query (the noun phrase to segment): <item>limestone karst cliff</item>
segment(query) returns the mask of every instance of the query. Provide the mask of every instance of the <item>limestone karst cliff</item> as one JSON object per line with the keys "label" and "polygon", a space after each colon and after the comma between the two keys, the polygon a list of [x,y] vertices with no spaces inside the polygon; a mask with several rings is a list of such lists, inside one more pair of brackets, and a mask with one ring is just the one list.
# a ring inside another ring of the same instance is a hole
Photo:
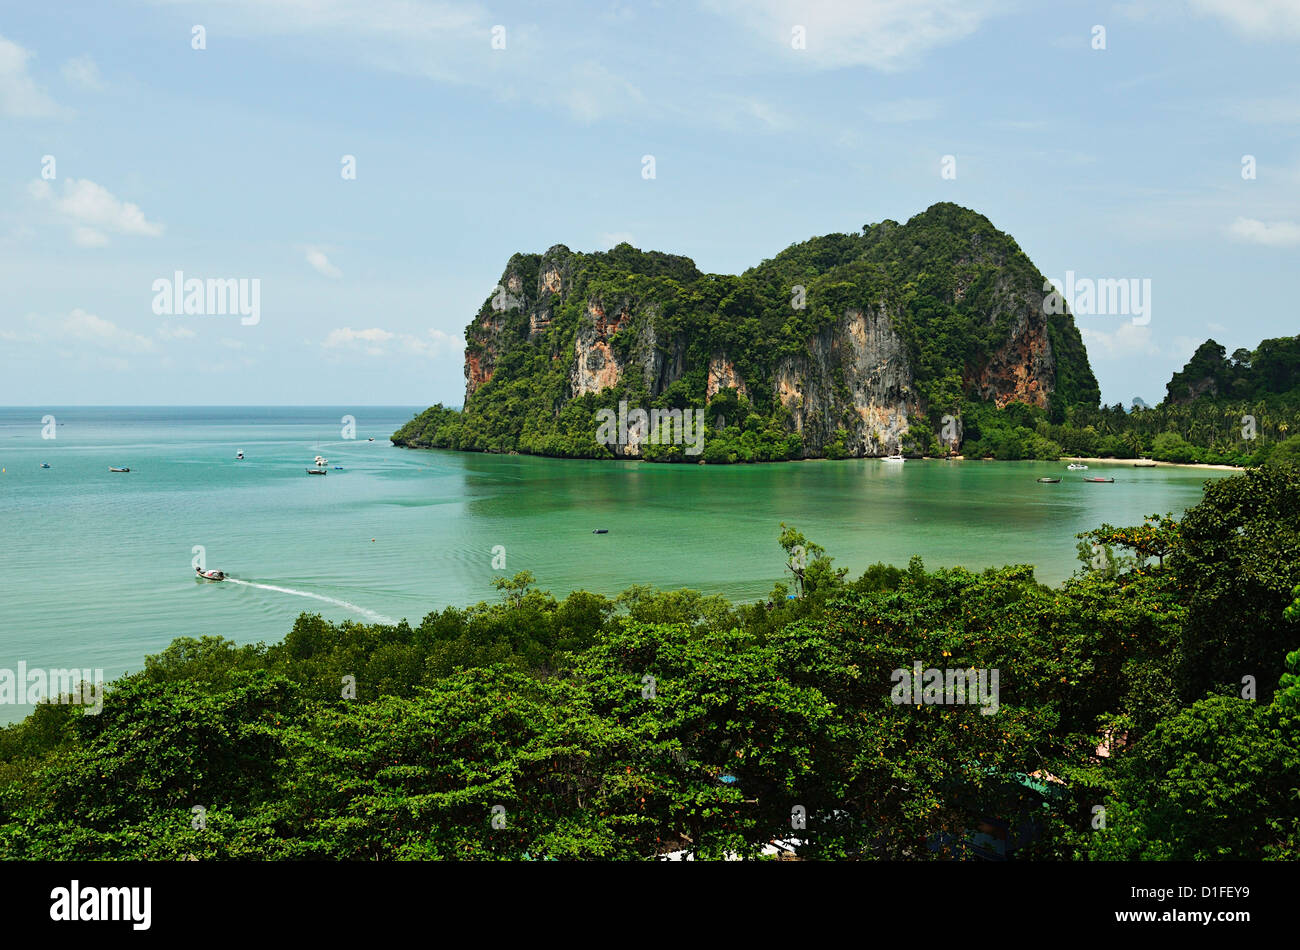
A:
{"label": "limestone karst cliff", "polygon": [[419,417],[394,437],[399,444],[586,457],[640,457],[687,461],[678,446],[647,445],[645,437],[607,446],[596,440],[595,413],[617,405],[699,410],[708,418],[711,438],[750,446],[754,458],[844,457],[955,450],[961,441],[961,407],[965,401],[1063,406],[1098,403],[1099,391],[1071,315],[1044,312],[1042,276],[1011,238],[976,213],[944,202],[902,224],[886,221],[853,234],[833,234],[796,244],[738,276],[704,274],[687,258],[620,245],[605,253],[576,253],[559,244],[542,254],[515,254],[466,332],[464,412]]}

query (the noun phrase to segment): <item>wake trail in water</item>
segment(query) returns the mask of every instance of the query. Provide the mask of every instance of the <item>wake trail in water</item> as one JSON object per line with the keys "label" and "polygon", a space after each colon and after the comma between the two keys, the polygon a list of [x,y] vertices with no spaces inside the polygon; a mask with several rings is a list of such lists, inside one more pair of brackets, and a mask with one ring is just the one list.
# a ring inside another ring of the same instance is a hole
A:
{"label": "wake trail in water", "polygon": [[379,613],[343,600],[319,594],[272,585],[243,580],[227,576],[225,582],[309,598],[339,606],[359,614],[374,623],[391,624],[396,623],[393,619]]}

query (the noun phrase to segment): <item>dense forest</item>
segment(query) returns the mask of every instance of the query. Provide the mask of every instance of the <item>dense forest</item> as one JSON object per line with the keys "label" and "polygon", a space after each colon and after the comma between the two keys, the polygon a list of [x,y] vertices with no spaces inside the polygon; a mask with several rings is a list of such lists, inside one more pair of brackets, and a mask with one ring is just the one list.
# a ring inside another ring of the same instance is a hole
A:
{"label": "dense forest", "polygon": [[[11,859],[646,859],[677,851],[703,858],[797,855],[800,859],[948,859],[990,854],[1043,859],[1297,859],[1300,843],[1300,467],[1274,462],[1206,485],[1204,499],[1179,519],[1154,515],[1138,526],[1101,525],[1079,538],[1081,569],[1059,588],[1040,585],[1026,565],[979,571],[877,565],[852,580],[819,545],[784,524],[771,550],[790,575],[762,603],[736,604],[694,592],[632,588],[615,599],[579,590],[557,601],[527,573],[498,577],[499,600],[429,613],[418,625],[338,625],[304,614],[280,644],[239,645],[221,637],[183,638],[110,687],[98,716],[68,704],[42,704],[25,722],[0,730],[0,853]],[[917,665],[999,673],[997,707],[898,700],[894,676]]]}
{"label": "dense forest", "polygon": [[1300,336],[1264,340],[1254,351],[1240,349],[1227,359],[1224,347],[1210,339],[1200,346],[1187,365],[1168,382],[1166,399],[1152,408],[1136,402],[1128,411],[1121,403],[1108,406],[1073,406],[1055,413],[1017,403],[998,409],[987,404],[967,403],[963,410],[965,440],[960,449],[966,457],[1008,459],[1030,458],[1048,460],[1065,457],[1146,458],[1169,462],[1256,466],[1270,460],[1300,460]]}

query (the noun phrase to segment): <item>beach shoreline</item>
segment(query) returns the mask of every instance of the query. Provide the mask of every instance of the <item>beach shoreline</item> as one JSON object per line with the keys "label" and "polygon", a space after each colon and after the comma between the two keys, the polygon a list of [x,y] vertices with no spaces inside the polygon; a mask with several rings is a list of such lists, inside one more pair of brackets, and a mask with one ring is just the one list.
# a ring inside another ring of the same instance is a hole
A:
{"label": "beach shoreline", "polygon": [[[1140,460],[1107,458],[1079,457],[1062,457],[1059,461],[1070,462],[1082,462],[1088,464],[1115,464],[1131,467],[1166,467],[1234,471],[1245,471],[1244,467],[1231,465],[1204,463],[1177,463],[1144,459]],[[1135,461],[1143,461],[1143,466],[1134,466]]]}
{"label": "beach shoreline", "polygon": [[[1246,471],[1243,466],[1203,463],[1177,463],[1145,459],[1140,460],[1091,457],[1062,457],[1055,461],[1070,463],[1079,462],[1090,464],[1118,465],[1124,467],[1141,467],[1145,468],[1158,467],[1235,471]],[[956,461],[1013,461],[1001,459],[967,458],[961,454],[947,457],[921,456],[921,460]],[[1042,462],[1051,460],[1022,459],[1014,461],[1031,462]],[[1143,466],[1134,465],[1138,461],[1143,461]]]}

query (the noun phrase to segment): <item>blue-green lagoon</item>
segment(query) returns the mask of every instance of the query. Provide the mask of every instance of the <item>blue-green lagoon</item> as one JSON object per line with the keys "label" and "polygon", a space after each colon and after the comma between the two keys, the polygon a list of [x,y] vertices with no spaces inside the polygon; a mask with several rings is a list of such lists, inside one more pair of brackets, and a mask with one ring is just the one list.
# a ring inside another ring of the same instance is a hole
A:
{"label": "blue-green lagoon", "polygon": [[[583,461],[397,449],[387,440],[418,408],[0,408],[0,590],[5,606],[0,634],[0,667],[103,668],[105,680],[137,668],[176,637],[218,634],[240,642],[279,641],[302,610],[357,621],[418,620],[435,608],[493,598],[492,578],[529,569],[556,596],[581,588],[612,595],[634,584],[693,588],[739,600],[763,598],[783,575],[784,554],[776,543],[781,521],[795,525],[855,575],[877,560],[902,565],[916,553],[930,566],[1032,564],[1043,582],[1059,583],[1078,568],[1075,534],[1102,523],[1130,524],[1153,512],[1181,512],[1200,499],[1204,481],[1230,473],[1205,469],[1094,464],[1088,474],[1114,475],[1114,484],[1089,484],[1062,463],[856,460],[722,466]],[[195,578],[196,547],[207,564],[244,583],[209,583]],[[22,718],[30,707],[0,706],[0,722]],[[305,474],[317,454],[328,457],[326,477]],[[494,550],[504,548],[505,570],[493,568]],[[348,415],[355,417],[355,438],[343,438]],[[1063,478],[1059,485],[1035,482],[1047,473]]]}

